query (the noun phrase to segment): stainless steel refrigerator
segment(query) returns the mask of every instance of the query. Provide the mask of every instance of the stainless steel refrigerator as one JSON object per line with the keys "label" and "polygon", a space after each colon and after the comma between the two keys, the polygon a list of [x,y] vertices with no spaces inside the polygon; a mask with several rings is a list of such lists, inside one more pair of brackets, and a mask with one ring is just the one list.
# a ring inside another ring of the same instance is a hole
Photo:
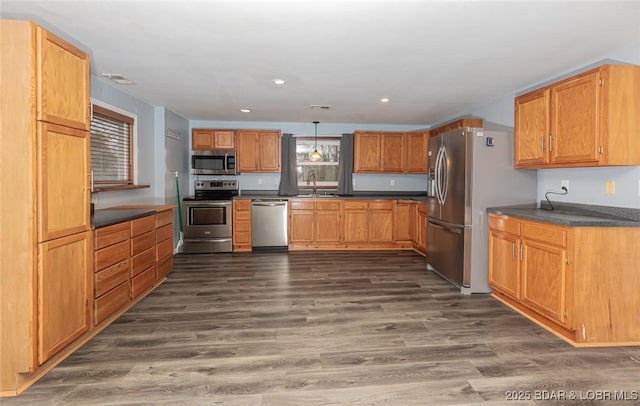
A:
{"label": "stainless steel refrigerator", "polygon": [[479,128],[466,128],[448,132],[430,139],[428,155],[429,161],[427,211],[427,259],[428,267],[461,289],[464,294],[490,292],[487,273],[488,249],[487,207],[536,202],[536,172],[531,170],[517,170],[513,168],[513,134],[505,131],[489,131]]}

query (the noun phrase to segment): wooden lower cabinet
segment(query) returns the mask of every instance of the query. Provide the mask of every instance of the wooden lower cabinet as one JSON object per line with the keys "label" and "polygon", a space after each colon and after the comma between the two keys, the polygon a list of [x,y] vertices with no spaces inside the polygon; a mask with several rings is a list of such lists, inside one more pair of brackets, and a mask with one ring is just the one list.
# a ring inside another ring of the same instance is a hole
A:
{"label": "wooden lower cabinet", "polygon": [[376,243],[393,243],[394,207],[394,200],[387,200],[385,201],[369,201],[369,241]]}
{"label": "wooden lower cabinet", "polygon": [[291,200],[289,206],[289,244],[292,249],[301,248],[339,248],[341,241],[341,205],[340,201],[300,200]]}
{"label": "wooden lower cabinet", "polygon": [[315,231],[315,241],[320,244],[338,244],[341,240],[341,206],[339,201],[317,201],[315,209],[315,220],[316,224]]}
{"label": "wooden lower cabinet", "polygon": [[626,227],[569,227],[492,214],[489,214],[489,284],[494,289],[493,296],[575,346],[630,345],[640,345],[640,299],[637,294],[637,270],[640,265],[640,251],[635,243],[640,237],[640,228]]}
{"label": "wooden lower cabinet", "polygon": [[408,201],[399,201],[395,203],[394,216],[394,241],[406,241],[410,242],[412,239],[412,219],[411,212],[415,207],[415,203]]}
{"label": "wooden lower cabinet", "polygon": [[251,200],[247,199],[234,199],[232,205],[233,209],[232,218],[233,225],[232,228],[233,252],[242,251],[251,251]]}
{"label": "wooden lower cabinet", "polygon": [[90,328],[90,314],[91,281],[89,271],[91,267],[91,236],[89,231],[76,234],[52,240],[38,244],[39,255],[38,274],[38,365],[42,364]]}
{"label": "wooden lower cabinet", "polygon": [[413,226],[412,241],[413,248],[418,252],[426,256],[427,237],[426,226],[427,218],[427,214],[426,203],[419,202],[421,203],[415,203],[415,206],[412,212],[414,219],[410,220]]}

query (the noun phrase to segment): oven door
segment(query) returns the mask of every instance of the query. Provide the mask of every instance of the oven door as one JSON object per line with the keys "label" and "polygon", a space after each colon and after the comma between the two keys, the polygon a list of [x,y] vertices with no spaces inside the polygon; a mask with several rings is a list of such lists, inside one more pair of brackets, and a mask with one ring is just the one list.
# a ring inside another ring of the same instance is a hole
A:
{"label": "oven door", "polygon": [[183,213],[184,235],[184,239],[197,239],[232,238],[232,204],[230,200],[226,201],[189,201],[183,202]]}

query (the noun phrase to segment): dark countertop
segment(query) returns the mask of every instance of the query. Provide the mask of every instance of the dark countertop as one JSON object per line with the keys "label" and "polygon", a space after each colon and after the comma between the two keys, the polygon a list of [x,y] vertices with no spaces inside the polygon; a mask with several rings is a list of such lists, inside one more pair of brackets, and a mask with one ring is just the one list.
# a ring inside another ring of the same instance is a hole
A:
{"label": "dark countertop", "polygon": [[[550,210],[536,207],[535,202],[529,205],[525,205],[494,207],[487,208],[488,213],[511,216],[525,219],[550,223],[567,226],[610,227],[640,227],[640,210],[636,209],[564,203],[565,204],[553,202],[554,210]],[[540,207],[549,208],[548,203],[542,202]]]}
{"label": "dark countertop", "polygon": [[[351,195],[336,195],[332,192],[327,192],[327,194],[334,197],[319,197],[314,199],[331,201],[332,200],[411,200],[415,201],[426,202],[427,198],[426,193],[422,192],[374,192],[355,192]],[[258,193],[251,191],[242,192],[241,196],[235,197],[238,199],[283,199],[287,200],[294,199],[312,199],[314,198],[295,196],[280,196],[274,193]],[[324,196],[324,191],[319,191],[317,195]],[[301,195],[306,195],[307,193],[302,192]]]}
{"label": "dark countertop", "polygon": [[155,210],[126,210],[116,209],[112,210],[108,209],[103,209],[99,210],[96,210],[91,217],[91,223],[96,229],[123,222],[147,216],[148,215],[155,215]]}

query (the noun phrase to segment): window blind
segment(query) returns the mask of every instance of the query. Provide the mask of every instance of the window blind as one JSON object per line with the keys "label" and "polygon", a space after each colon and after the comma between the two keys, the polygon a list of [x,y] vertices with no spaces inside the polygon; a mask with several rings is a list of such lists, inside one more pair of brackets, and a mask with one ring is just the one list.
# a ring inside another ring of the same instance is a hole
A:
{"label": "window blind", "polygon": [[93,179],[95,184],[133,184],[133,174],[132,131],[134,120],[130,117],[118,113],[94,104],[90,129],[91,139],[91,168],[93,172]]}

